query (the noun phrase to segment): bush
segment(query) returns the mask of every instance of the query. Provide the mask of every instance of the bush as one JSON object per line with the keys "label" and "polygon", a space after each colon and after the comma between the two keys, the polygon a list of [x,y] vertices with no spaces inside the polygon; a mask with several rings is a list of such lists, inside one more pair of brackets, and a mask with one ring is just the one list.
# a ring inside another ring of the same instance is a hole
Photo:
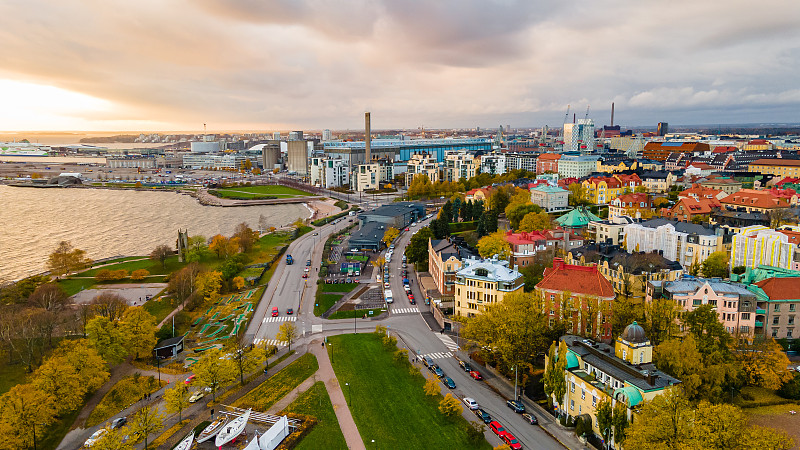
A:
{"label": "bush", "polygon": [[784,398],[794,400],[800,400],[800,373],[795,373],[794,378],[784,383],[781,387],[777,392],[778,395]]}
{"label": "bush", "polygon": [[485,424],[470,421],[466,427],[466,431],[469,441],[474,444],[477,444],[484,440]]}
{"label": "bush", "polygon": [[131,280],[142,280],[149,276],[150,272],[148,270],[144,269],[139,269],[133,271],[130,276]]}
{"label": "bush", "polygon": [[585,429],[583,420],[580,417],[576,419],[575,432],[575,434],[580,437],[584,435],[586,430]]}

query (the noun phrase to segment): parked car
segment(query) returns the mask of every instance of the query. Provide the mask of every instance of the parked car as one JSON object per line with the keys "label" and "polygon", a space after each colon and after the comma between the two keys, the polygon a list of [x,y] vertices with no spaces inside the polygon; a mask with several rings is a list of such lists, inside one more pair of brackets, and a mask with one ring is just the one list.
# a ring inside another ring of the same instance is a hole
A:
{"label": "parked car", "polygon": [[482,378],[481,374],[477,371],[474,370],[469,372],[469,375],[476,380],[482,380]]}
{"label": "parked car", "polygon": [[500,438],[513,450],[518,450],[522,448],[522,446],[516,438],[509,432],[505,432],[507,433]]}
{"label": "parked car", "polygon": [[423,362],[426,367],[429,367],[434,364],[433,360],[430,356],[427,356],[423,357]]}
{"label": "parked car", "polygon": [[293,313],[293,308],[288,308],[286,313],[288,314],[286,315],[292,315]]}
{"label": "parked car", "polygon": [[302,276],[302,278],[307,279],[308,277],[308,273],[304,273]]}
{"label": "parked car", "polygon": [[107,432],[106,428],[101,428],[95,432],[85,441],[84,446],[85,448],[89,448],[93,446],[97,440]]}
{"label": "parked car", "polygon": [[279,316],[279,311],[277,307],[273,307],[272,309],[271,316],[274,317],[275,317]]}
{"label": "parked car", "polygon": [[443,378],[442,376],[442,381],[447,387],[451,389],[455,389],[457,387],[456,386],[454,382],[450,377],[444,376]]}
{"label": "parked car", "polygon": [[127,423],[127,418],[125,416],[114,419],[111,424],[111,429],[116,429],[120,428]]}
{"label": "parked car", "polygon": [[463,402],[467,405],[470,410],[477,410],[479,407],[478,403],[473,399],[469,397],[464,397]]}
{"label": "parked car", "polygon": [[189,398],[189,403],[194,403],[198,401],[204,397],[206,393],[202,390],[200,390],[196,392]]}
{"label": "parked car", "polygon": [[313,235],[314,236],[318,236],[318,232],[314,232]]}
{"label": "parked car", "polygon": [[526,421],[533,425],[534,425],[538,424],[538,420],[534,414],[530,413],[526,413],[522,414],[522,416]]}
{"label": "parked car", "polygon": [[507,432],[503,426],[498,423],[500,422],[494,421],[493,421],[489,423],[489,427],[497,436],[501,437],[507,433]]}
{"label": "parked car", "polygon": [[478,418],[482,420],[485,424],[489,424],[492,420],[490,415],[483,410],[483,409],[479,408],[479,409],[474,410],[474,412]]}
{"label": "parked car", "polygon": [[444,372],[442,370],[438,365],[434,364],[431,366],[429,366],[430,370],[438,377],[440,378],[444,376]]}
{"label": "parked car", "polygon": [[395,244],[390,244],[389,248],[392,250],[395,249]]}
{"label": "parked car", "polygon": [[459,361],[459,366],[466,372],[471,372],[472,370],[471,365],[467,362],[463,361]]}
{"label": "parked car", "polygon": [[506,405],[517,413],[524,413],[525,411],[525,407],[523,403],[519,401],[515,400],[508,400]]}
{"label": "parked car", "polygon": [[193,374],[191,375],[185,379],[184,383],[187,385],[191,384],[197,375]]}
{"label": "parked car", "polygon": [[386,289],[390,289],[390,284],[388,281],[384,283],[384,288]]}
{"label": "parked car", "polygon": [[409,300],[412,301],[414,300],[414,295],[410,292],[408,292],[407,295]]}
{"label": "parked car", "polygon": [[310,266],[312,265],[312,261],[310,259],[306,261],[306,266]]}

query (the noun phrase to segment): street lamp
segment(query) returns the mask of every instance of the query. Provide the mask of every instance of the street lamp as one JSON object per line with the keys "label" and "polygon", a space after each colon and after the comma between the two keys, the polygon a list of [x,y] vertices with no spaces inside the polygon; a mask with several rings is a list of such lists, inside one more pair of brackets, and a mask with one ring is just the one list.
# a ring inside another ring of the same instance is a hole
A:
{"label": "street lamp", "polygon": [[516,400],[518,399],[517,392],[518,374],[517,365],[513,365],[512,369],[515,373],[515,379],[514,396],[514,400]]}
{"label": "street lamp", "polygon": [[328,344],[328,346],[330,350],[331,364],[333,364],[333,359],[334,354],[332,344],[330,341]]}
{"label": "street lamp", "polygon": [[604,433],[605,440],[605,444],[606,450],[608,450],[610,445],[610,438],[609,434],[610,428],[605,428]]}
{"label": "street lamp", "polygon": [[350,397],[351,399],[350,390],[350,386],[348,382],[346,382],[345,385],[347,386],[348,390],[348,399],[347,401],[349,407],[350,405]]}

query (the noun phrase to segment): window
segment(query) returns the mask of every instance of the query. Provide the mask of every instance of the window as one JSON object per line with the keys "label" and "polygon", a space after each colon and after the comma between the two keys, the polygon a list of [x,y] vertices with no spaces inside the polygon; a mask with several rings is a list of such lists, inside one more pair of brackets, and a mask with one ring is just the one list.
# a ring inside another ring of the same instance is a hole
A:
{"label": "window", "polygon": [[777,337],[778,333],[778,328],[772,328],[772,337]]}
{"label": "window", "polygon": [[574,400],[570,400],[570,410],[573,410],[574,412]]}
{"label": "window", "polygon": [[581,399],[585,399],[585,390],[583,389],[581,389]]}
{"label": "window", "polygon": [[780,304],[774,304],[773,311],[775,312],[779,312],[780,310]]}
{"label": "window", "polygon": [[791,304],[789,304],[789,310],[790,312],[794,312],[795,310],[795,304],[793,303]]}
{"label": "window", "polygon": [[779,316],[775,316],[774,318],[773,316],[773,325],[778,325],[779,323]]}
{"label": "window", "polygon": [[699,299],[694,299],[693,302],[693,306],[700,306],[702,303],[703,302]]}
{"label": "window", "polygon": [[571,381],[570,392],[574,393],[575,391],[575,384],[576,383],[572,382]]}
{"label": "window", "polygon": [[788,325],[794,325],[795,321],[795,316],[791,315],[788,320]]}
{"label": "window", "polygon": [[741,316],[741,320],[750,320],[750,313],[742,313]]}
{"label": "window", "polygon": [[786,338],[793,338],[793,328],[787,328]]}
{"label": "window", "polygon": [[592,406],[595,407],[596,407],[597,401],[597,397],[593,395],[592,398]]}

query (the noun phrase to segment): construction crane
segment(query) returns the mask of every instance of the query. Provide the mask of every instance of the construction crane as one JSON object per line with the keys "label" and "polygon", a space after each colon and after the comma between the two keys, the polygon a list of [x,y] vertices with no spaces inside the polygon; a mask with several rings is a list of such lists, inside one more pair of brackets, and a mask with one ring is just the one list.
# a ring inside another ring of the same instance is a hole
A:
{"label": "construction crane", "polygon": [[570,108],[570,107],[569,103],[568,106],[563,123],[567,123],[568,121],[569,112]]}
{"label": "construction crane", "polygon": [[589,108],[590,107],[587,103],[587,110],[586,108],[585,118],[583,119],[588,120]]}

